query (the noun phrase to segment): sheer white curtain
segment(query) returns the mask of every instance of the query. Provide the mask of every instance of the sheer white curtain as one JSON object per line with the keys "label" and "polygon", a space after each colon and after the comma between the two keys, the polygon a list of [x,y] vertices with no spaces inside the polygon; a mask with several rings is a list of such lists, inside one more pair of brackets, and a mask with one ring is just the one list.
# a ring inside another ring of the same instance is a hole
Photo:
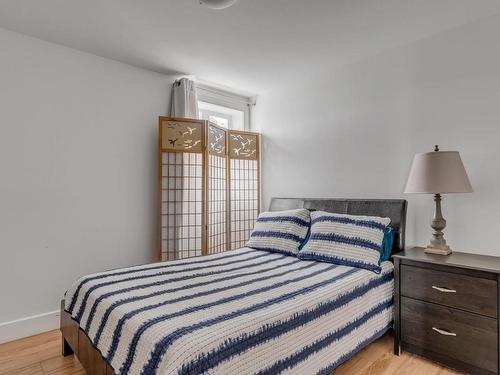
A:
{"label": "sheer white curtain", "polygon": [[198,103],[195,82],[186,78],[182,78],[182,79],[175,81],[172,88],[170,116],[177,117],[197,119],[199,115],[198,108]]}

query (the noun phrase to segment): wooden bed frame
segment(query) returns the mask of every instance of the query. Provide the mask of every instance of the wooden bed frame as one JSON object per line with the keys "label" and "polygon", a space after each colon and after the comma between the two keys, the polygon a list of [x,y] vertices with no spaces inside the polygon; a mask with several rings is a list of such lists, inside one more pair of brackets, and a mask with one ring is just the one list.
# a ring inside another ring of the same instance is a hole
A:
{"label": "wooden bed frame", "polygon": [[68,356],[74,353],[89,375],[115,375],[114,371],[106,362],[99,351],[94,346],[84,331],[79,326],[77,322],[73,319],[69,313],[64,310],[64,301],[61,301],[61,314],[60,329],[62,333],[62,356]]}
{"label": "wooden bed frame", "polygon": [[[392,254],[405,250],[405,231],[407,204],[406,200],[386,199],[319,199],[297,198],[273,198],[270,207],[270,211],[275,211],[298,208],[307,208],[313,210],[319,210],[336,213],[378,216],[391,218],[391,225],[395,232]],[[95,347],[87,335],[69,313],[64,310],[64,301],[61,301],[61,318],[60,329],[62,333],[62,355],[67,356],[73,354],[77,357],[89,375],[115,375],[114,371]]]}

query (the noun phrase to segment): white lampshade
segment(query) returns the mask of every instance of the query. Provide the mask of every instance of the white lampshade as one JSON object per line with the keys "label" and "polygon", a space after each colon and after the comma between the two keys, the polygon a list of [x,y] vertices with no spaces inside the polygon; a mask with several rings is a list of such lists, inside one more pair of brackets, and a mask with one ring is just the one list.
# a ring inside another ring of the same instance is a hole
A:
{"label": "white lampshade", "polygon": [[434,194],[445,193],[467,193],[472,192],[472,187],[458,151],[436,151],[431,152],[416,154],[413,161],[404,193],[430,193]]}

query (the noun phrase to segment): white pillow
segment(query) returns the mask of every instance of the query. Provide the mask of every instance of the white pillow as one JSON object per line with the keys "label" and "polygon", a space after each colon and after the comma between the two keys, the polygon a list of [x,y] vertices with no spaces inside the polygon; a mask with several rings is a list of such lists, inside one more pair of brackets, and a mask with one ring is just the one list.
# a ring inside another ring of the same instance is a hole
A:
{"label": "white pillow", "polygon": [[266,212],[260,214],[256,222],[254,229],[246,246],[254,249],[263,250],[291,255],[297,255],[300,247],[307,235],[310,223],[310,212],[306,209],[295,209],[286,211]]}
{"label": "white pillow", "polygon": [[323,211],[316,211],[311,213],[311,230],[309,239],[299,254],[299,259],[322,261],[372,270],[378,273],[381,269],[379,263],[385,228],[390,224],[390,218],[382,218],[378,217],[328,213]]}

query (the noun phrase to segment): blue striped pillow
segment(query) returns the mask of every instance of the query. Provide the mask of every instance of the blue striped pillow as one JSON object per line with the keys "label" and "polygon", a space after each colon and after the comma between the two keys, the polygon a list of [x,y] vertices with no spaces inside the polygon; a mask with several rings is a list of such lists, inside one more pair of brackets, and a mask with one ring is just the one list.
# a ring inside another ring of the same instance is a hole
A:
{"label": "blue striped pillow", "polygon": [[257,219],[254,229],[246,246],[254,249],[263,250],[291,255],[298,255],[299,248],[306,238],[310,224],[310,212],[306,209],[297,209],[292,210],[261,213]]}
{"label": "blue striped pillow", "polygon": [[390,219],[377,217],[327,213],[322,211],[311,212],[311,234],[308,241],[298,255],[299,259],[322,261],[372,270],[379,273],[381,269],[379,264],[385,228],[390,224]]}

